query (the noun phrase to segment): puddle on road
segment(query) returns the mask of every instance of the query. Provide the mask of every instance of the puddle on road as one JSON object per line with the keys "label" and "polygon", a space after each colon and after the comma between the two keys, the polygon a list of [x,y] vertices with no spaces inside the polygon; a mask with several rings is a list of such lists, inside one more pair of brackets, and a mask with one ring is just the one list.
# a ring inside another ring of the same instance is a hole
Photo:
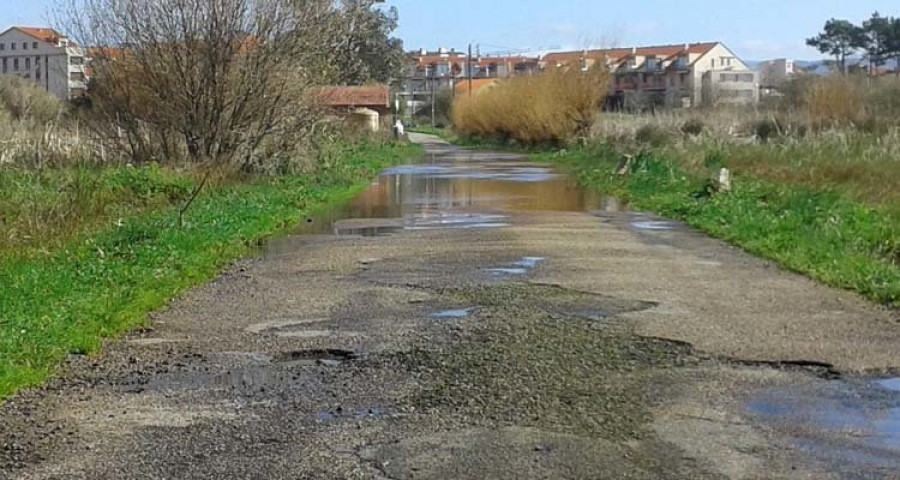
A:
{"label": "puddle on road", "polygon": [[[550,165],[534,163],[519,155],[467,151],[448,146],[429,153],[423,163],[386,169],[371,186],[348,203],[317,215],[298,229],[298,234],[321,234],[377,236],[409,231],[444,229],[471,229],[502,228],[511,225],[510,213],[531,211],[556,211],[577,212],[601,210],[618,210],[621,206],[616,200],[582,188],[571,178],[558,172]],[[271,241],[267,248],[270,255],[293,251],[299,239],[287,237]]]}
{"label": "puddle on road", "polygon": [[842,478],[895,478],[881,475],[900,471],[900,378],[873,381],[857,380],[840,380],[814,386],[799,386],[766,391],[749,403],[746,408],[751,417],[765,424],[791,441],[800,450],[842,472]]}
{"label": "puddle on road", "polygon": [[430,315],[431,318],[436,319],[462,319],[467,318],[478,311],[481,307],[470,307],[472,308],[460,309],[455,309],[447,310],[436,313]]}
{"label": "puddle on road", "polygon": [[508,266],[504,267],[486,269],[488,272],[496,276],[502,277],[507,276],[518,276],[525,275],[535,268],[542,262],[547,259],[544,257],[524,257],[520,260],[512,263]]}
{"label": "puddle on road", "polygon": [[632,227],[639,230],[660,231],[668,231],[676,229],[676,224],[672,222],[658,221],[638,221],[630,223]]}

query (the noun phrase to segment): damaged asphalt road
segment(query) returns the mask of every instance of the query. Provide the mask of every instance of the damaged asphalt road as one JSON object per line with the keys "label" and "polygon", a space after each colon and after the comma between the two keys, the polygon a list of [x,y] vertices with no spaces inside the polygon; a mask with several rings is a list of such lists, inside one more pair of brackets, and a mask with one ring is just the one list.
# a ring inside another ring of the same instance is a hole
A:
{"label": "damaged asphalt road", "polygon": [[[260,259],[239,263],[210,285],[192,291],[152,317],[150,328],[110,344],[101,358],[71,357],[62,376],[42,389],[23,392],[0,407],[0,479],[624,479],[897,478],[900,429],[892,430],[900,393],[872,382],[897,375],[898,314],[870,305],[852,294],[819,286],[675,224],[647,229],[657,219],[612,208],[613,202],[594,198],[554,173],[510,157],[463,153],[442,145],[431,145],[430,170],[411,167],[374,185],[359,201],[336,214],[338,223],[273,243]],[[807,403],[826,413],[822,422],[795,406]],[[852,453],[834,462],[833,449]],[[857,412],[849,399],[865,398]]]}

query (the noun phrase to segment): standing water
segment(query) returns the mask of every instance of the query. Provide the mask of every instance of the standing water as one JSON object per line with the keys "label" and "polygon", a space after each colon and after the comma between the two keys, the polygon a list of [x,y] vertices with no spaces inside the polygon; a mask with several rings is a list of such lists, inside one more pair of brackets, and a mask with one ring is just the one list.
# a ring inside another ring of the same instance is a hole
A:
{"label": "standing water", "polygon": [[[613,200],[583,189],[571,178],[555,170],[552,166],[532,162],[522,155],[476,152],[445,145],[429,144],[423,162],[387,169],[363,192],[349,202],[318,215],[302,226],[297,233],[374,236],[399,232],[441,229],[470,229],[503,228],[510,225],[512,213],[528,211],[559,211],[578,212],[596,210],[617,210],[620,206]],[[276,253],[286,245],[284,241],[276,240],[268,248]]]}

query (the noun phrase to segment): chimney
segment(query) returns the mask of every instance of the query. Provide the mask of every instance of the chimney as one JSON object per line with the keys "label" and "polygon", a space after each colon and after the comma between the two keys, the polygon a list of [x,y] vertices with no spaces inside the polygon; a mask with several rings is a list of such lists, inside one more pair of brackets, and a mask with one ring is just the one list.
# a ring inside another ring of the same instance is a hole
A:
{"label": "chimney", "polygon": [[689,43],[685,43],[684,47],[684,51],[689,51],[690,47],[690,44]]}
{"label": "chimney", "polygon": [[420,48],[419,54],[422,56],[426,56],[428,52],[427,49],[423,48],[421,50]]}
{"label": "chimney", "polygon": [[636,55],[637,53],[637,48],[636,46],[632,48],[632,55]]}

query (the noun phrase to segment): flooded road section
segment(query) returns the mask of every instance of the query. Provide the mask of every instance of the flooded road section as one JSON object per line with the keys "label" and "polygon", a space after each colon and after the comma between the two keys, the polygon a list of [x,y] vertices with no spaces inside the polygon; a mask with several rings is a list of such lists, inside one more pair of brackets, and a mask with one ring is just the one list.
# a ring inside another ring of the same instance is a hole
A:
{"label": "flooded road section", "polygon": [[310,219],[297,233],[376,236],[399,232],[444,229],[478,229],[510,227],[511,213],[527,211],[558,211],[579,212],[595,210],[619,210],[617,201],[582,189],[570,178],[557,172],[549,165],[535,163],[520,155],[473,152],[449,147],[431,148],[421,163],[395,167],[384,171],[370,187],[348,203]]}

